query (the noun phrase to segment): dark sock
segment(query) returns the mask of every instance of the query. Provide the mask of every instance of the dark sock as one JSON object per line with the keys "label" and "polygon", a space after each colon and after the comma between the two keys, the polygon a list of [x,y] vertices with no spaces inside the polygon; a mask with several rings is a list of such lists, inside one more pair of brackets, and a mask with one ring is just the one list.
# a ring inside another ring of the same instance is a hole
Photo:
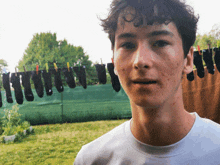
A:
{"label": "dark sock", "polygon": [[193,70],[191,73],[187,74],[187,78],[189,81],[193,81],[194,79],[194,75]]}
{"label": "dark sock", "polygon": [[215,48],[213,49],[215,53],[217,51],[220,49],[218,48]]}
{"label": "dark sock", "polygon": [[25,97],[27,101],[33,101],[34,100],[34,96],[31,89],[30,78],[30,72],[25,72],[27,73],[23,72],[21,73],[22,75],[22,84],[24,88]]}
{"label": "dark sock", "polygon": [[115,75],[114,70],[114,65],[112,63],[108,63],[107,66],[108,71],[111,77],[112,86],[115,91],[118,92],[119,92],[121,87],[120,88],[120,83],[117,75]]}
{"label": "dark sock", "polygon": [[76,87],[75,80],[74,80],[72,68],[71,69],[70,67],[68,72],[68,68],[63,68],[62,70],[64,74],[65,78],[65,79],[67,83],[70,88],[75,88]]}
{"label": "dark sock", "polygon": [[73,69],[76,74],[78,78],[80,83],[83,87],[85,90],[87,87],[86,81],[86,77],[85,68],[82,66],[78,67],[73,67]]}
{"label": "dark sock", "polygon": [[32,80],[33,80],[36,92],[40,98],[42,98],[44,94],[43,88],[43,84],[41,78],[41,70],[40,72],[39,70],[37,75],[36,71],[32,71]]}
{"label": "dark sock", "polygon": [[215,61],[216,66],[218,71],[220,72],[220,52],[218,49],[215,53],[214,59]]}
{"label": "dark sock", "polygon": [[214,66],[212,58],[212,49],[206,49],[204,50],[203,51],[203,59],[205,62],[207,67],[208,73],[213,74],[214,74]]}
{"label": "dark sock", "polygon": [[204,69],[203,64],[202,57],[199,53],[198,51],[195,51],[193,55],[194,55],[194,65],[196,66],[197,70],[197,75],[201,78],[205,77],[204,76]]}
{"label": "dark sock", "polygon": [[46,72],[48,71],[44,70],[43,69],[42,73],[44,81],[44,82],[46,93],[49,97],[50,96],[53,94],[52,88],[52,84],[51,75],[50,71]]}
{"label": "dark sock", "polygon": [[23,102],[23,93],[22,93],[20,81],[19,75],[18,72],[16,77],[15,73],[12,73],[11,78],[12,86],[14,89],[16,101],[18,104],[22,104]]}
{"label": "dark sock", "polygon": [[106,75],[105,64],[99,65],[101,64],[97,64],[95,65],[98,77],[99,83],[102,84],[106,84]]}
{"label": "dark sock", "polygon": [[2,107],[2,99],[1,90],[1,86],[0,88],[0,107]]}
{"label": "dark sock", "polygon": [[62,69],[58,68],[57,71],[54,69],[53,68],[54,80],[54,84],[58,92],[63,92],[64,90],[64,89],[61,78],[60,71]]}
{"label": "dark sock", "polygon": [[6,74],[3,74],[3,78],[2,76],[3,82],[3,86],[6,92],[6,96],[8,104],[9,103],[13,103],[13,101],[11,93],[10,85],[9,80],[9,76],[10,72]]}

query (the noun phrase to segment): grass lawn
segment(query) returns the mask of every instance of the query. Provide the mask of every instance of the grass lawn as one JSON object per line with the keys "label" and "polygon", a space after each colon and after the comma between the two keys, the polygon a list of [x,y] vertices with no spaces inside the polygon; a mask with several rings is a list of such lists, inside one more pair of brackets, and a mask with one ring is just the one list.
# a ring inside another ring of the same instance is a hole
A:
{"label": "grass lawn", "polygon": [[128,120],[125,119],[121,120],[112,120],[78,123],[52,124],[48,125],[36,126],[32,126],[35,130],[35,134],[29,136],[25,138],[18,142],[9,144],[0,144],[0,164],[9,165],[25,164],[30,165],[34,164],[53,165],[51,164],[60,165],[68,165],[73,164],[75,158],[78,152],[83,145],[95,139],[119,125]]}

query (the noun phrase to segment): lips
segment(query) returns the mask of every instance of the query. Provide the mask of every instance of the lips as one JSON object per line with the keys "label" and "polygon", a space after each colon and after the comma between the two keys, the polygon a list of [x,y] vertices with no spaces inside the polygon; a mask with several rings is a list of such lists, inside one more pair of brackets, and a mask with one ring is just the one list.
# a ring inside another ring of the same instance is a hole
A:
{"label": "lips", "polygon": [[136,84],[155,84],[157,82],[155,81],[147,81],[143,82],[133,82]]}
{"label": "lips", "polygon": [[137,79],[133,80],[133,83],[136,84],[153,84],[158,83],[154,80],[150,79]]}

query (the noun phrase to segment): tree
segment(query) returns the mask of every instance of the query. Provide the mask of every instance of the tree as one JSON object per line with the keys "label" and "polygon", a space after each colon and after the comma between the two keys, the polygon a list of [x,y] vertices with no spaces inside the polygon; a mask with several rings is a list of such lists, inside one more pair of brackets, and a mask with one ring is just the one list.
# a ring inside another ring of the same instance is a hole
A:
{"label": "tree", "polygon": [[8,66],[6,61],[2,59],[0,59],[0,89],[3,88],[2,79],[3,68]]}
{"label": "tree", "polygon": [[212,28],[212,30],[207,34],[202,35],[198,34],[196,37],[196,40],[194,44],[194,46],[196,49],[198,44],[199,45],[201,50],[203,49],[207,49],[209,44],[210,46],[210,48],[215,47],[220,47],[220,24],[215,24]]}
{"label": "tree", "polygon": [[214,40],[220,40],[220,24],[215,24],[212,28],[212,30],[208,33],[211,35],[216,39]]}
{"label": "tree", "polygon": [[214,36],[213,36],[210,34],[206,34],[202,35],[198,34],[196,40],[194,44],[194,46],[196,49],[198,44],[199,45],[201,50],[206,49],[208,49],[208,45],[210,45],[210,48],[215,47],[217,47],[217,41]]}
{"label": "tree", "polygon": [[[18,68],[20,72],[23,72],[24,70],[23,66],[25,66],[26,70],[30,71],[34,69],[35,71],[37,63],[39,65],[39,69],[46,69],[46,65],[44,64],[48,63],[49,68],[54,68],[53,63],[56,63],[58,68],[68,67],[67,66],[67,62],[69,62],[70,66],[75,66],[81,63],[81,65],[85,66],[86,68],[86,72],[87,84],[89,85],[93,83],[98,82],[98,78],[95,77],[95,68],[90,60],[88,55],[86,55],[82,47],[80,46],[77,47],[70,44],[68,44],[67,40],[65,40],[57,41],[56,33],[52,34],[53,33],[42,33],[38,34],[35,34],[32,39],[24,53],[23,58],[19,62]],[[63,80],[64,84],[66,83]]]}

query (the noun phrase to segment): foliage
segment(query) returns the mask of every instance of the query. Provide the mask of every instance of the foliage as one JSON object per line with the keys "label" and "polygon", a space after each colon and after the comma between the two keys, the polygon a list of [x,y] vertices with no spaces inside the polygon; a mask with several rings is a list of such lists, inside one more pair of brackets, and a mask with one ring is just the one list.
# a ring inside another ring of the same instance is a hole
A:
{"label": "foliage", "polygon": [[210,48],[215,47],[217,47],[217,44],[219,41],[215,39],[215,37],[210,34],[206,34],[202,35],[198,34],[197,37],[196,42],[195,40],[194,48],[195,46],[197,50],[197,45],[199,45],[201,50],[206,49],[208,49],[208,45],[210,45]]}
{"label": "foliage", "polygon": [[20,118],[21,114],[18,113],[18,111],[19,109],[17,104],[11,107],[13,108],[10,110],[6,109],[4,115],[0,121],[0,131],[1,131],[0,135],[10,136],[11,135],[16,135],[17,140],[25,134],[23,134],[24,130],[25,130],[29,129],[30,125],[30,123],[26,121],[24,121],[22,122]]}
{"label": "foliage", "polygon": [[194,46],[197,50],[197,45],[199,45],[201,50],[206,49],[208,49],[208,45],[210,45],[210,48],[216,47],[220,47],[220,25],[216,24],[212,27],[212,30],[207,34],[202,34],[204,35],[199,34],[197,35],[196,40],[194,44]]}
{"label": "foliage", "polygon": [[[69,62],[70,66],[75,66],[79,64],[79,63],[84,66],[86,67],[86,74],[88,82],[88,86],[89,85],[93,82],[97,81],[97,79],[94,79],[95,73],[95,68],[96,67],[92,66],[92,62],[89,60],[89,56],[87,55],[86,54],[81,46],[74,46],[70,44],[68,44],[67,40],[63,40],[57,41],[56,33],[53,34],[49,32],[45,33],[35,34],[32,39],[24,53],[22,60],[19,61],[19,63],[18,68],[20,72],[24,71],[23,66],[25,66],[27,71],[35,70],[37,64],[39,65],[39,69],[46,69],[46,63],[48,63],[49,68],[54,68],[54,63],[56,63],[58,68],[68,67],[67,66],[67,62]],[[65,85],[65,81],[63,81],[64,83]],[[62,79],[64,80],[63,76]],[[75,73],[74,76],[76,76]]]}
{"label": "foliage", "polygon": [[220,40],[220,24],[215,24],[212,28],[212,30],[208,33],[213,36],[214,36],[215,40]]}
{"label": "foliage", "polygon": [[5,115],[4,115],[2,120],[3,126],[3,127],[12,126],[17,126],[21,124],[21,120],[20,118],[21,114],[18,113],[19,108],[18,108],[17,104],[13,106],[12,105],[12,110],[5,109],[4,112],[5,110]]}

